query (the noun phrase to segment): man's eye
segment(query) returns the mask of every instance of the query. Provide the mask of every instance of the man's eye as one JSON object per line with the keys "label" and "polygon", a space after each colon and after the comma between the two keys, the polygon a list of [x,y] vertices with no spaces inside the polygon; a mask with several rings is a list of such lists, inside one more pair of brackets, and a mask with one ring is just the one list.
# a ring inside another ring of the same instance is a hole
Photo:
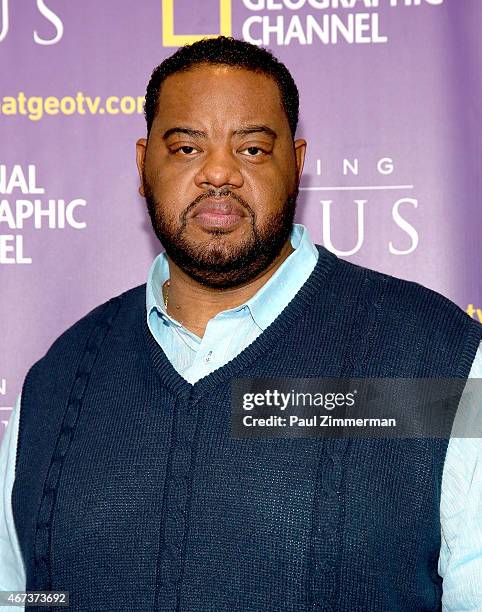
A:
{"label": "man's eye", "polygon": [[185,156],[189,156],[193,151],[195,151],[197,150],[193,147],[185,145],[178,148],[173,151],[175,153],[182,151],[182,152]]}
{"label": "man's eye", "polygon": [[259,147],[253,146],[249,147],[243,150],[250,152],[248,156],[255,157],[259,157],[266,153],[266,151],[265,151]]}

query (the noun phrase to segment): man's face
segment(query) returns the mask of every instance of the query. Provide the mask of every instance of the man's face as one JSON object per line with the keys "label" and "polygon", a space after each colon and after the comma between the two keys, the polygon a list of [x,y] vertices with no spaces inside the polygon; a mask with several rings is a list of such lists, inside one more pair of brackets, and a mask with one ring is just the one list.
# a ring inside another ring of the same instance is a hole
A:
{"label": "man's face", "polygon": [[274,80],[263,74],[224,65],[203,64],[168,77],[161,86],[158,109],[148,140],[142,139],[137,142],[137,159],[141,182],[140,193],[145,196],[153,227],[167,254],[183,271],[200,283],[213,288],[227,288],[241,285],[256,277],[274,261],[289,238],[293,221],[299,180],[302,172],[306,143],[303,139],[293,142],[286,114],[282,108],[279,90]]}

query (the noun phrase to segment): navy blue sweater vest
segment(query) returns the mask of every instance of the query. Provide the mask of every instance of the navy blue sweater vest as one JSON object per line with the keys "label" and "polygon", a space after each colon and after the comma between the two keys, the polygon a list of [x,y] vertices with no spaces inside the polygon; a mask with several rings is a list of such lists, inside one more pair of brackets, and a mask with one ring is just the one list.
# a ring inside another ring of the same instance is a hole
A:
{"label": "navy blue sweater vest", "polygon": [[146,327],[145,284],[98,307],[64,333],[30,370],[24,383],[13,504],[15,522],[26,570],[28,590],[69,590],[72,610],[194,612],[415,611],[440,609],[442,582],[436,570],[440,547],[440,489],[447,439],[233,439],[230,433],[230,379],[241,377],[467,377],[481,337],[481,327],[454,304],[428,289],[350,264],[319,247],[320,257],[315,269],[298,294],[265,332],[229,363],[191,386],[177,373]]}

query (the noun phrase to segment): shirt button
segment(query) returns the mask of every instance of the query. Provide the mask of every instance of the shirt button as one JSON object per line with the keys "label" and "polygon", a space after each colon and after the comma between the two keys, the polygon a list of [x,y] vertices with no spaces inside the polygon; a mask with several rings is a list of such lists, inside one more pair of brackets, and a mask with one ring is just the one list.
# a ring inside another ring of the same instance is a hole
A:
{"label": "shirt button", "polygon": [[212,359],[212,355],[213,351],[209,351],[205,357],[204,359],[205,363],[209,363]]}

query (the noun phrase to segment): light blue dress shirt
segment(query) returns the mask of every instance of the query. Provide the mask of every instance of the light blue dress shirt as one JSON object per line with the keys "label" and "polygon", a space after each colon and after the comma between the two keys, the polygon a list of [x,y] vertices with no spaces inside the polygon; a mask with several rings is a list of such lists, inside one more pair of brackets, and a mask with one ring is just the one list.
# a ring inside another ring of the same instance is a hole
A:
{"label": "light blue dress shirt", "polygon": [[[177,371],[191,384],[233,359],[269,326],[293,298],[305,282],[315,266],[319,254],[304,226],[295,223],[291,236],[291,244],[295,250],[256,294],[242,305],[219,313],[208,322],[204,335],[201,339],[167,314],[162,297],[162,284],[170,277],[167,257],[162,253],[155,258],[149,273],[146,290],[147,322],[151,332]],[[482,439],[452,438],[449,443],[444,467],[441,492],[441,522],[442,540],[439,561],[439,572],[443,579],[443,611],[482,611]],[[26,582],[24,568],[13,521],[11,498],[14,476],[20,405],[20,396],[9,421],[0,452],[0,590],[24,590]],[[468,376],[482,379],[482,342]],[[6,612],[12,608],[0,608]]]}

